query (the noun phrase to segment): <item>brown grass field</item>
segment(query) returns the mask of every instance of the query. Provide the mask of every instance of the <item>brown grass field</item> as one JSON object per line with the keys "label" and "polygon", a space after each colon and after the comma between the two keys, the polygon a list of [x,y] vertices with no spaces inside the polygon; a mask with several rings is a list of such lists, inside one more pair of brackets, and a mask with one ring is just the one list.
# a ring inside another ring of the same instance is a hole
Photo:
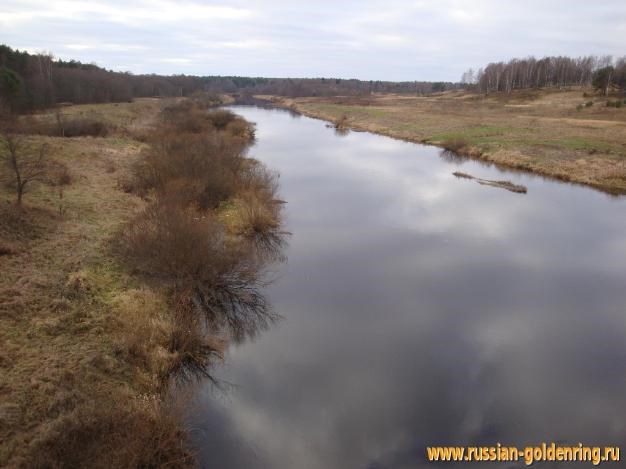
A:
{"label": "brown grass field", "polygon": [[[227,344],[224,335],[206,336],[197,319],[174,310],[171,286],[141,275],[122,246],[131,227],[160,196],[150,191],[140,198],[137,188],[137,167],[143,169],[151,140],[164,133],[162,110],[189,103],[178,99],[139,99],[131,103],[68,106],[60,109],[63,121],[84,129],[83,122],[102,122],[107,136],[58,137],[54,125],[61,119],[55,110],[23,118],[29,133],[21,138],[34,147],[46,143],[50,160],[63,169],[62,178],[49,176],[28,189],[21,208],[16,205],[16,193],[10,184],[0,183],[0,402],[0,467],[193,467],[194,460],[178,408],[190,386],[170,394],[174,380],[181,381],[190,364],[203,368],[197,377],[204,376],[209,357],[219,362]],[[271,200],[259,199],[273,179],[252,159],[244,162],[258,170],[247,173],[246,185],[232,185],[230,198],[208,215],[219,219],[231,244],[243,237],[264,240],[281,226]],[[222,143],[250,129],[241,118],[225,126]],[[197,110],[185,123],[204,117],[204,103]],[[206,114],[207,119],[230,116],[220,111]],[[181,208],[178,212],[186,220],[198,218]],[[193,139],[193,134],[179,135],[174,131],[170,138]],[[148,249],[147,256],[158,263],[158,252]],[[200,250],[187,242],[177,248]],[[158,220],[158,226],[167,226],[167,220]],[[248,142],[249,133],[239,139]],[[170,191],[171,204],[177,200]]]}
{"label": "brown grass field", "polygon": [[366,97],[294,98],[265,97],[283,106],[289,107],[306,115],[336,123],[341,122],[352,129],[369,131],[409,141],[437,145],[454,150],[461,154],[507,167],[528,171],[566,181],[588,185],[612,194],[626,194],[626,105],[620,108],[606,107],[606,97],[593,94],[589,89],[571,89],[566,91],[548,90],[517,91],[509,95],[501,94],[481,95],[460,91],[453,91],[431,96],[375,95]]}
{"label": "brown grass field", "polygon": [[[26,192],[22,211],[15,206],[15,194],[8,185],[0,185],[0,379],[0,467],[154,467],[163,464],[173,467],[187,467],[192,460],[183,443],[185,437],[170,403],[164,401],[160,377],[175,359],[167,346],[176,325],[168,309],[166,293],[139,281],[113,252],[113,241],[121,227],[147,205],[145,200],[124,190],[132,168],[145,146],[140,135],[152,125],[163,103],[156,99],[139,99],[132,103],[70,106],[61,110],[66,117],[91,116],[107,122],[113,130],[108,136],[67,138],[32,135],[27,138],[33,143],[48,143],[51,158],[68,168],[70,183],[62,186],[39,183]],[[55,120],[53,111],[33,118],[40,121]]]}

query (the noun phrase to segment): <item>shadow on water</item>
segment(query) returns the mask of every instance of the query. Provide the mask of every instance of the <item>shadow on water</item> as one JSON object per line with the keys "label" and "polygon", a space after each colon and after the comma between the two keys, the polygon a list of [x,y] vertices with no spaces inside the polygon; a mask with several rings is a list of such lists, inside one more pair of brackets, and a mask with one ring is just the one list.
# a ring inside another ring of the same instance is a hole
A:
{"label": "shadow on water", "polygon": [[238,261],[219,276],[219,282],[208,287],[193,285],[178,298],[182,299],[176,307],[176,328],[171,335],[169,353],[178,353],[180,357],[168,374],[171,378],[167,384],[178,405],[185,406],[194,388],[202,383],[208,383],[213,391],[225,396],[237,386],[216,375],[215,371],[219,368],[229,347],[251,341],[282,319],[264,292],[274,281],[269,268],[287,260],[284,251],[289,233],[278,231],[268,231],[259,239],[252,240],[244,252],[237,252]]}

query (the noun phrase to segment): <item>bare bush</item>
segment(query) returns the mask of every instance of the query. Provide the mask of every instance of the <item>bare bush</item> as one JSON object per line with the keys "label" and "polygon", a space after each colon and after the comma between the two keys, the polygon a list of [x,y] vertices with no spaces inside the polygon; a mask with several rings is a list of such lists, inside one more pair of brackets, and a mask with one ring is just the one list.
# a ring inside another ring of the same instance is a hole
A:
{"label": "bare bush", "polygon": [[196,193],[194,199],[198,206],[205,209],[218,207],[219,203],[232,195],[236,188],[237,174],[243,161],[244,144],[237,138],[214,134],[204,135],[187,135],[165,134],[153,142],[152,147],[134,167],[133,172],[137,181],[136,186],[142,193],[154,188],[162,194],[173,181],[187,181],[190,187],[194,187]]}
{"label": "bare bush", "polygon": [[165,467],[182,468],[193,467],[193,457],[186,447],[185,435],[177,418],[168,409],[154,401],[145,404],[131,403],[120,405],[116,401],[103,406],[101,399],[98,405],[86,403],[80,405],[73,411],[61,417],[39,432],[29,451],[28,467],[57,468],[65,467],[124,468],[149,467]]}
{"label": "bare bush", "polygon": [[336,120],[334,125],[336,130],[345,130],[349,128],[349,120],[348,115],[344,114],[337,119]]}
{"label": "bare bush", "polygon": [[242,138],[254,138],[254,129],[252,125],[244,120],[240,118],[236,118],[228,123],[225,128],[226,132],[234,136]]}
{"label": "bare bush", "polygon": [[163,108],[160,116],[161,118],[162,127],[169,128],[173,131],[189,133],[204,133],[213,129],[212,124],[206,116],[206,112],[201,111],[192,101],[186,100]]}
{"label": "bare bush", "polygon": [[169,337],[168,350],[172,355],[169,365],[164,377],[172,378],[180,382],[187,382],[203,378],[209,379],[213,384],[219,384],[210,372],[210,367],[215,361],[223,358],[225,342],[208,333],[205,323],[201,321],[201,316],[194,310],[187,294],[183,293],[179,297],[175,310],[172,330]]}
{"label": "bare bush", "polygon": [[66,137],[79,137],[83,136],[102,137],[108,136],[111,130],[109,124],[93,116],[83,116],[85,117],[63,118],[53,129],[52,135]]}
{"label": "bare bush", "polygon": [[249,336],[253,329],[267,327],[276,317],[268,302],[260,292],[264,286],[262,261],[247,244],[230,242],[225,238],[223,227],[209,215],[203,215],[190,209],[184,209],[174,203],[162,200],[147,208],[143,213],[129,224],[123,234],[123,248],[125,255],[141,273],[171,284],[213,327],[226,327],[237,337]]}
{"label": "bare bush", "polygon": [[456,136],[455,137],[451,137],[444,140],[441,144],[444,149],[457,153],[467,147],[470,143],[464,137]]}
{"label": "bare bush", "polygon": [[64,163],[57,161],[50,161],[48,165],[49,169],[47,175],[45,179],[47,183],[53,186],[64,186],[72,184],[72,175],[67,165]]}
{"label": "bare bush", "polygon": [[255,193],[248,193],[242,199],[240,203],[241,206],[237,212],[238,219],[235,225],[235,230],[238,235],[252,243],[259,255],[269,260],[283,260],[282,250],[286,245],[286,238],[288,234],[281,227],[281,213],[282,201],[274,200],[267,200],[259,199]]}
{"label": "bare bush", "polygon": [[23,196],[27,189],[32,183],[44,180],[49,168],[47,158],[47,144],[36,144],[28,140],[23,136],[13,133],[6,132],[0,135],[0,163],[3,166],[0,170],[0,177],[11,182],[15,189],[17,206],[21,206]]}
{"label": "bare bush", "polygon": [[238,185],[241,192],[247,193],[252,192],[264,202],[272,203],[277,196],[279,184],[279,173],[271,171],[260,161],[252,159],[246,159],[241,166],[238,176]]}
{"label": "bare bush", "polygon": [[127,226],[123,234],[123,239],[126,256],[132,261],[135,268],[144,274],[174,282],[183,286],[195,278],[213,283],[214,272],[223,246],[223,227],[210,216],[200,214],[192,209],[185,209],[171,201],[159,200],[148,207]]}
{"label": "bare bush", "polygon": [[233,113],[227,110],[219,109],[207,113],[206,117],[216,130],[224,130],[227,126],[237,119],[241,120]]}
{"label": "bare bush", "polygon": [[68,138],[85,136],[100,137],[107,137],[113,129],[111,124],[104,121],[101,117],[96,115],[76,116],[67,116],[62,114],[57,110],[54,116],[54,121],[42,118],[34,118],[31,116],[25,116],[20,121],[20,132],[24,134],[33,134]]}

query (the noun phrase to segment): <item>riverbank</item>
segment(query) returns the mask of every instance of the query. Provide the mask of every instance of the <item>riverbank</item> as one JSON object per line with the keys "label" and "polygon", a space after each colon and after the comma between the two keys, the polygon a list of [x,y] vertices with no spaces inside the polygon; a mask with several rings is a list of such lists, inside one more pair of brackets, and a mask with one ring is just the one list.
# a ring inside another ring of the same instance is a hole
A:
{"label": "riverbank", "polygon": [[[192,129],[179,135],[178,123],[164,126],[163,109],[175,115],[180,100],[139,99],[132,103],[73,106],[61,109],[61,118],[53,112],[33,117],[29,125],[39,133],[22,136],[32,148],[46,145],[48,158],[63,170],[26,191],[21,211],[15,205],[15,193],[9,185],[0,187],[0,458],[0,467],[156,467],[186,467],[193,464],[193,456],[187,445],[186,434],[167,391],[172,377],[194,379],[204,374],[194,367],[220,358],[225,338],[203,336],[198,316],[180,315],[171,283],[146,276],[138,249],[129,254],[138,225],[146,242],[154,232],[142,222],[153,213],[152,227],[173,224],[154,206],[167,195],[168,202],[158,206],[180,207],[183,192],[172,187],[198,187],[198,180],[180,177],[167,183],[167,189],[151,187],[141,168],[154,170],[149,159],[159,145],[166,149],[186,141],[194,141],[197,156],[208,155],[204,140],[214,143],[221,161],[233,160],[265,177],[256,161],[241,155],[253,134],[247,122],[218,110],[205,122],[184,121]],[[280,225],[272,200],[260,200],[259,193],[266,187],[249,171],[245,173],[248,186],[241,184],[221,187],[225,192],[211,199],[211,207],[201,211],[189,205],[176,220],[177,235],[188,235],[180,227],[190,228],[193,235],[202,236],[207,228],[224,232],[228,247],[211,253],[224,261],[222,271],[229,274],[244,254],[243,239],[260,237]],[[101,135],[69,137],[48,135],[78,130]],[[170,259],[165,251],[148,252],[150,259]],[[245,278],[237,277],[241,285],[257,278],[248,270]],[[190,133],[208,131],[207,137],[190,138]],[[203,195],[210,198],[215,193],[208,189]],[[164,170],[149,173],[163,176]],[[202,218],[202,225],[191,222]]]}
{"label": "riverbank", "polygon": [[460,154],[510,168],[531,172],[569,182],[584,184],[612,194],[626,194],[626,105],[619,108],[606,106],[607,98],[593,94],[592,90],[577,89],[565,91],[545,90],[532,90],[486,96],[457,91],[432,96],[376,95],[363,97],[303,98],[264,97],[278,105],[352,129],[372,132],[412,142],[438,145]]}

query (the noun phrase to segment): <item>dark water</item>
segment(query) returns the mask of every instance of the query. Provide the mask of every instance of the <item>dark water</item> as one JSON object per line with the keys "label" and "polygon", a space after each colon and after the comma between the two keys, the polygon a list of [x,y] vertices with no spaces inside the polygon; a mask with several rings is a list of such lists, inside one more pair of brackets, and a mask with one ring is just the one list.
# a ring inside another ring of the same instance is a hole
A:
{"label": "dark water", "polygon": [[[208,386],[196,394],[189,420],[204,468],[373,468],[436,467],[425,462],[425,445],[537,444],[541,441],[617,445],[626,440],[626,198],[616,199],[593,190],[499,170],[469,161],[461,164],[442,158],[437,148],[406,143],[366,133],[338,136],[321,121],[250,107],[237,107],[235,111],[257,124],[258,143],[250,153],[281,172],[281,195],[286,201],[286,226],[292,233],[287,264],[277,268],[280,278],[267,293],[284,320],[252,342],[230,348],[224,367],[215,373],[234,387],[220,395]],[[456,178],[451,173],[459,170],[488,179],[506,179],[529,187],[526,196]],[[488,467],[516,467],[491,462]]]}

